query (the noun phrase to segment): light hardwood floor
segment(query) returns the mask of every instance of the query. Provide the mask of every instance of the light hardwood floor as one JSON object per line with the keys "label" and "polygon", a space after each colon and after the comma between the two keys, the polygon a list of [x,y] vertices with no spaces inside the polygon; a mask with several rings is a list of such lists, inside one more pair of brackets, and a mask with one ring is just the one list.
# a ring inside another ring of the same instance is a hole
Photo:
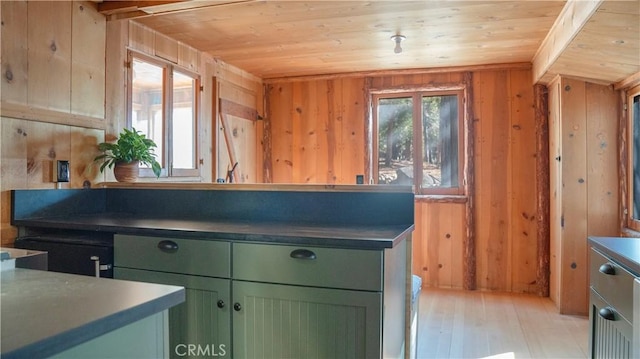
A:
{"label": "light hardwood floor", "polygon": [[586,358],[588,351],[588,317],[582,317],[559,315],[551,299],[528,295],[520,294],[423,288],[420,296],[417,357],[422,358],[517,358]]}

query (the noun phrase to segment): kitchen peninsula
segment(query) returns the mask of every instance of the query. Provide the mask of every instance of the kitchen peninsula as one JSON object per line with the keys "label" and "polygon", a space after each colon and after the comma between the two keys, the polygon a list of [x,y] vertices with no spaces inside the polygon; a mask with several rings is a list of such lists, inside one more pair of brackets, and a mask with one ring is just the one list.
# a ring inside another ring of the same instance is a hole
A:
{"label": "kitchen peninsula", "polygon": [[184,301],[184,288],[172,286],[112,280],[37,270],[15,268],[4,270],[1,275],[2,308],[1,353],[2,358],[32,358],[55,357],[66,358],[111,357],[129,358],[140,357],[166,357],[169,353],[166,320],[168,309]]}
{"label": "kitchen peninsula", "polygon": [[[327,356],[370,357],[400,357],[405,352],[410,281],[410,240],[413,229],[413,195],[409,189],[379,186],[288,186],[214,185],[210,187],[178,188],[126,188],[116,187],[76,190],[13,190],[12,224],[18,227],[20,235],[31,235],[53,231],[114,234],[114,278],[185,286],[188,306],[170,312],[170,328],[188,327],[192,330],[171,330],[172,347],[180,343],[210,344],[221,345],[235,358],[290,355],[301,357]],[[195,324],[189,319],[201,305],[213,309],[208,319]],[[199,298],[196,304],[189,299]]]}

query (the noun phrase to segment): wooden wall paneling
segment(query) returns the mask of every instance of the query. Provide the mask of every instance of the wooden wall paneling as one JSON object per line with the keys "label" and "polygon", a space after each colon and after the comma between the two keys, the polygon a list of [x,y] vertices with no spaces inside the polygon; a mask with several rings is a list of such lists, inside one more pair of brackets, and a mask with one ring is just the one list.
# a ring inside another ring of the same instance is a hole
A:
{"label": "wooden wall paneling", "polygon": [[324,175],[327,183],[331,184],[338,183],[342,180],[341,156],[340,145],[342,138],[342,117],[343,113],[342,98],[342,94],[343,90],[342,83],[339,79],[329,80],[327,93],[328,99],[328,115],[325,120],[326,136],[327,140],[326,153],[328,166]]}
{"label": "wooden wall paneling", "polygon": [[559,309],[560,302],[560,290],[563,266],[561,266],[562,248],[562,199],[563,195],[562,176],[562,134],[561,111],[562,100],[561,79],[557,77],[548,85],[549,127],[549,156],[550,192],[550,224],[550,261],[549,296]]}
{"label": "wooden wall paneling", "polygon": [[143,52],[147,54],[154,54],[155,37],[154,32],[150,29],[136,22],[132,21],[128,21],[129,27],[128,31],[129,33],[128,42],[128,46],[136,50]]}
{"label": "wooden wall paneling", "polygon": [[331,80],[315,80],[317,98],[316,102],[317,110],[317,116],[315,120],[316,134],[316,166],[314,171],[315,177],[315,183],[327,183],[327,171],[330,167],[329,166],[328,148],[329,144],[329,136],[330,136],[328,123],[331,110],[329,106],[329,93],[331,86]]}
{"label": "wooden wall paneling", "polygon": [[[24,124],[27,134],[27,171],[26,182],[27,188],[55,188],[54,178],[55,174],[54,167],[57,160],[70,160],[70,153],[69,140],[70,130],[69,126],[31,121],[26,121]],[[70,188],[70,183],[60,183],[60,188]]]}
{"label": "wooden wall paneling", "polygon": [[356,184],[356,175],[364,175],[365,151],[365,141],[364,124],[366,121],[364,112],[365,100],[364,79],[360,78],[346,78],[342,80],[343,86],[343,96],[342,101],[343,105],[342,124],[342,137],[339,149],[341,156],[342,179],[339,183],[346,184]]}
{"label": "wooden wall paneling", "polygon": [[75,127],[70,127],[69,132],[69,143],[70,153],[69,157],[70,165],[70,188],[79,188],[90,187],[103,180],[99,171],[99,164],[92,161],[100,153],[97,148],[98,144],[105,141],[104,130],[94,129],[87,129]]}
{"label": "wooden wall paneling", "polygon": [[183,43],[179,42],[178,45],[177,60],[177,64],[182,67],[190,70],[194,72],[200,72],[200,60],[199,51],[194,48]]}
{"label": "wooden wall paneling", "polygon": [[71,25],[72,2],[66,1],[29,1],[27,23],[39,25],[30,27],[28,33],[28,105],[43,108],[70,113],[71,79],[71,48],[72,44]]}
{"label": "wooden wall paneling", "polygon": [[618,188],[618,163],[617,158],[618,140],[618,123],[617,119],[618,105],[618,97],[616,92],[609,86],[587,83],[585,100],[587,119],[587,144],[586,148],[587,166],[587,196],[588,200],[587,213],[588,218],[587,229],[588,235],[603,236],[619,236],[619,224],[618,211],[619,207]]}
{"label": "wooden wall paneling", "polygon": [[464,242],[467,235],[467,231],[465,227],[466,219],[466,204],[452,203],[448,205],[450,209],[450,226],[447,233],[450,237],[445,236],[450,243],[451,250],[449,258],[442,259],[444,260],[448,260],[448,266],[450,269],[450,287],[455,288],[476,289],[474,288],[465,288],[463,267],[464,249]]}
{"label": "wooden wall paneling", "polygon": [[292,171],[293,161],[292,150],[293,137],[291,106],[293,100],[292,87],[292,83],[283,83],[271,85],[269,89],[269,96],[271,104],[268,118],[270,121],[270,135],[272,146],[272,183],[293,183]]}
{"label": "wooden wall paneling", "polygon": [[74,2],[72,8],[71,71],[71,113],[101,118],[105,118],[105,57],[106,35],[106,21],[104,16],[96,11],[93,4],[86,2]]}
{"label": "wooden wall paneling", "polygon": [[106,24],[105,63],[105,72],[109,74],[106,80],[105,91],[105,130],[108,135],[115,135],[121,132],[126,125],[127,109],[127,64],[128,58],[126,48],[129,41],[129,31],[130,27],[127,21],[108,21]]}
{"label": "wooden wall paneling", "polygon": [[444,242],[443,231],[443,224],[440,219],[446,217],[448,213],[445,213],[443,206],[439,204],[432,204],[430,203],[425,205],[425,210],[426,218],[423,217],[423,220],[426,225],[426,231],[422,234],[424,235],[423,239],[426,243],[427,253],[427,280],[428,286],[435,287],[440,287],[440,276],[441,264],[439,260],[441,242]]}
{"label": "wooden wall paneling", "polygon": [[537,239],[537,258],[536,275],[537,295],[545,297],[549,297],[550,275],[550,199],[551,194],[550,187],[550,150],[549,145],[550,141],[549,120],[549,96],[547,87],[540,84],[534,85],[535,117],[536,145],[536,190],[537,194],[536,203],[537,231],[536,235]]}
{"label": "wooden wall paneling", "polygon": [[476,145],[475,170],[477,200],[476,213],[477,232],[476,245],[478,287],[491,290],[507,290],[507,280],[510,276],[508,265],[509,243],[509,225],[508,200],[506,191],[508,178],[508,154],[509,117],[507,84],[507,71],[474,72],[474,110],[478,119],[476,126]]}
{"label": "wooden wall paneling", "polygon": [[25,121],[3,117],[0,120],[0,133],[1,137],[0,148],[0,153],[1,157],[0,164],[0,216],[0,241],[2,245],[12,243],[17,233],[16,229],[10,225],[11,201],[10,189],[23,189],[27,187],[27,153],[28,129]]}
{"label": "wooden wall paneling", "polygon": [[175,40],[158,32],[154,32],[154,55],[176,64],[178,63],[178,42]]}
{"label": "wooden wall paneling", "polygon": [[510,234],[512,258],[511,283],[511,291],[517,292],[536,293],[537,264],[537,229],[536,206],[538,194],[536,190],[536,130],[533,87],[530,82],[531,72],[527,70],[510,70],[510,115],[511,121],[509,129],[510,133],[510,145],[511,161],[510,168],[511,180],[510,199],[511,205]]}
{"label": "wooden wall paneling", "polygon": [[1,74],[2,78],[0,91],[1,101],[14,103],[27,104],[27,93],[28,35],[27,18],[27,1],[2,1],[0,3],[2,24],[0,37],[2,58]]}
{"label": "wooden wall paneling", "polygon": [[293,124],[294,142],[293,161],[294,165],[293,172],[293,178],[296,183],[318,183],[316,173],[317,169],[318,147],[318,135],[317,124],[319,120],[317,103],[318,103],[317,87],[318,83],[315,81],[311,82],[301,82],[293,84],[293,101],[295,109],[293,113]]}
{"label": "wooden wall paneling", "polygon": [[587,124],[585,82],[577,80],[562,79],[561,93],[562,99],[561,107],[562,145],[562,212],[563,219],[561,265],[562,265],[560,289],[560,313],[565,314],[587,314],[588,291],[587,235],[588,214],[587,167]]}

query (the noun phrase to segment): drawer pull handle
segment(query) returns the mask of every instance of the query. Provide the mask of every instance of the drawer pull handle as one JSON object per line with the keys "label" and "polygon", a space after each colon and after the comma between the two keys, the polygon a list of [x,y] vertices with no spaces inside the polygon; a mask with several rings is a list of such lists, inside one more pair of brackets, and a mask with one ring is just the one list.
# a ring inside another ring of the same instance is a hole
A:
{"label": "drawer pull handle", "polygon": [[178,244],[172,241],[168,240],[163,240],[158,243],[157,247],[162,251],[166,253],[173,253],[178,251]]}
{"label": "drawer pull handle", "polygon": [[217,307],[220,308],[224,308],[225,304],[226,303],[222,300],[218,300],[217,303]]}
{"label": "drawer pull handle", "polygon": [[608,307],[604,307],[599,310],[599,315],[604,319],[610,321],[614,321],[615,319],[615,311],[612,309]]}
{"label": "drawer pull handle", "polygon": [[312,251],[305,249],[296,249],[291,252],[290,255],[291,258],[309,260],[314,260],[317,258],[316,254]]}
{"label": "drawer pull handle", "polygon": [[600,272],[607,275],[615,275],[616,273],[615,267],[611,264],[609,263],[605,263],[599,267],[599,272]]}
{"label": "drawer pull handle", "polygon": [[241,304],[236,302],[234,305],[234,310],[236,311],[240,311],[242,309]]}

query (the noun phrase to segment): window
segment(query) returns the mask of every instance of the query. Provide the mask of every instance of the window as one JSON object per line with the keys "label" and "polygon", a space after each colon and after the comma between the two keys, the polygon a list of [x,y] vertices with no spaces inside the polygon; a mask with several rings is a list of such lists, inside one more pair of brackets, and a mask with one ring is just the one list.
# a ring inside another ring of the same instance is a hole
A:
{"label": "window", "polygon": [[377,147],[374,160],[377,164],[375,176],[379,184],[413,185],[417,194],[448,194],[453,195],[462,194],[463,144],[462,129],[463,119],[462,103],[463,93],[461,89],[455,91],[433,92],[428,91],[407,93],[377,94],[373,95],[374,112],[374,128]]}
{"label": "window", "polygon": [[[136,54],[130,53],[130,61],[131,65],[129,93],[129,122],[130,126],[145,134],[157,144],[156,153],[158,162],[162,165],[162,177],[198,176],[197,155],[197,92],[199,80],[197,76],[159,60]],[[141,168],[140,172],[141,176],[154,176],[149,168]]]}
{"label": "window", "polygon": [[640,85],[630,90],[628,99],[629,129],[628,133],[629,135],[628,147],[629,159],[629,196],[628,227],[636,231],[640,231]]}

